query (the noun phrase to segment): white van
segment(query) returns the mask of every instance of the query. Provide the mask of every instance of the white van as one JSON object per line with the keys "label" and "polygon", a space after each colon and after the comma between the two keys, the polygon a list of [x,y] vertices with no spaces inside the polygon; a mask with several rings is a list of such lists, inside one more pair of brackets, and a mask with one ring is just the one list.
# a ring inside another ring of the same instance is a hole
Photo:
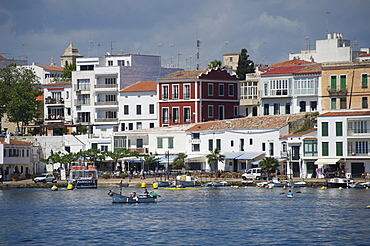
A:
{"label": "white van", "polygon": [[266,171],[261,169],[262,168],[250,168],[252,169],[248,169],[242,176],[242,179],[245,180],[250,179],[254,179],[258,180],[263,179],[267,179],[267,173]]}

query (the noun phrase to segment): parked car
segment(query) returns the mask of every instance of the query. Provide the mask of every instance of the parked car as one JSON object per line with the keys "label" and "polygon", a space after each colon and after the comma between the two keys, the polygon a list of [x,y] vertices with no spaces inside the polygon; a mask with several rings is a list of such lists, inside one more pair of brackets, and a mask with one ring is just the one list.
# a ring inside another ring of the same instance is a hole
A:
{"label": "parked car", "polygon": [[41,182],[45,183],[48,182],[56,183],[57,182],[53,174],[48,173],[45,173],[41,174],[41,175],[34,178],[34,182],[36,183]]}
{"label": "parked car", "polygon": [[243,175],[242,173],[242,178],[243,180],[252,179],[260,180],[261,179],[267,179],[267,172],[261,168],[253,168],[246,170],[246,171]]}

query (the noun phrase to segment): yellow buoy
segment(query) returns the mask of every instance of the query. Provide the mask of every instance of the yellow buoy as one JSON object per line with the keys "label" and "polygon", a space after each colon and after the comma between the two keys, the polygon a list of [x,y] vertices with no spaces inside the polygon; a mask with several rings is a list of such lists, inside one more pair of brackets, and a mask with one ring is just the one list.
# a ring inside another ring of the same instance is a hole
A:
{"label": "yellow buoy", "polygon": [[146,188],[146,183],[142,183],[141,186],[141,188]]}
{"label": "yellow buoy", "polygon": [[370,187],[366,187],[366,190],[370,189],[368,188]]}
{"label": "yellow buoy", "polygon": [[342,190],[344,188],[340,187],[339,186],[339,190]]}
{"label": "yellow buoy", "polygon": [[153,183],[153,187],[154,189],[158,189],[158,183]]}
{"label": "yellow buoy", "polygon": [[73,184],[68,184],[67,186],[67,190],[73,190],[74,186],[73,188]]}
{"label": "yellow buoy", "polygon": [[54,184],[51,188],[52,191],[54,191],[58,190],[58,187],[55,185]]}
{"label": "yellow buoy", "polygon": [[321,189],[326,189],[326,187],[324,186],[322,186]]}

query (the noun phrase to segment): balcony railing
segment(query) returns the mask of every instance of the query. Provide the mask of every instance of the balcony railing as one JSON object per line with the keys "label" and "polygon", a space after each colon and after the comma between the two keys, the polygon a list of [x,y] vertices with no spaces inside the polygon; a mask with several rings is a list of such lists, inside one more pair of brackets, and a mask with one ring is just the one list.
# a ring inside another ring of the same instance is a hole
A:
{"label": "balcony railing", "polygon": [[145,154],[149,153],[149,149],[147,148],[130,148],[128,149],[132,152],[133,151],[137,151],[138,153]]}
{"label": "balcony railing", "polygon": [[118,105],[118,101],[101,101],[99,102],[95,102],[95,106],[99,106],[112,105]]}
{"label": "balcony railing", "polygon": [[49,98],[49,97],[45,99],[45,104],[64,104],[64,99]]}
{"label": "balcony railing", "polygon": [[75,99],[74,102],[75,106],[90,105],[90,100],[83,100]]}
{"label": "balcony railing", "polygon": [[85,84],[81,85],[74,85],[74,90],[77,91],[90,91],[90,84]]}
{"label": "balcony railing", "polygon": [[116,84],[98,84],[93,87],[95,88],[111,88],[115,89],[119,86]]}
{"label": "balcony railing", "polygon": [[347,135],[350,136],[370,136],[370,129],[364,128],[366,129],[347,129]]}
{"label": "balcony railing", "polygon": [[98,122],[117,122],[118,120],[118,118],[96,118],[95,121]]}

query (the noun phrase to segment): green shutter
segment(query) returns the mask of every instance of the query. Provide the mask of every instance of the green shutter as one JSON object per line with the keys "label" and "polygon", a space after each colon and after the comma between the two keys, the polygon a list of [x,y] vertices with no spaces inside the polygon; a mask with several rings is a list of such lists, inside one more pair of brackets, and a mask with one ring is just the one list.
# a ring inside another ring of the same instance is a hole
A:
{"label": "green shutter", "polygon": [[163,148],[163,138],[157,138],[157,148]]}
{"label": "green shutter", "polygon": [[367,88],[368,86],[368,74],[362,74],[362,86],[363,88]]}
{"label": "green shutter", "polygon": [[345,90],[346,92],[346,75],[341,75],[340,78],[340,90],[344,92]]}
{"label": "green shutter", "polygon": [[174,142],[172,137],[170,138],[168,138],[168,148],[174,148]]}
{"label": "green shutter", "polygon": [[213,151],[213,139],[209,139],[208,142],[208,147],[209,151]]}
{"label": "green shutter", "polygon": [[331,76],[331,92],[335,92],[337,87],[337,77],[335,76]]}
{"label": "green shutter", "polygon": [[336,100],[338,99],[334,98],[331,98],[331,109],[336,109],[337,108],[336,104]]}
{"label": "green shutter", "polygon": [[322,136],[328,136],[328,122],[322,122]]}
{"label": "green shutter", "polygon": [[329,154],[329,143],[327,142],[322,142],[322,156],[328,156]]}
{"label": "green shutter", "polygon": [[216,139],[216,145],[217,149],[221,151],[221,139]]}
{"label": "green shutter", "polygon": [[341,142],[336,142],[336,156],[343,156],[343,143]]}
{"label": "green shutter", "polygon": [[336,122],[336,136],[343,136],[342,129],[342,122]]}

